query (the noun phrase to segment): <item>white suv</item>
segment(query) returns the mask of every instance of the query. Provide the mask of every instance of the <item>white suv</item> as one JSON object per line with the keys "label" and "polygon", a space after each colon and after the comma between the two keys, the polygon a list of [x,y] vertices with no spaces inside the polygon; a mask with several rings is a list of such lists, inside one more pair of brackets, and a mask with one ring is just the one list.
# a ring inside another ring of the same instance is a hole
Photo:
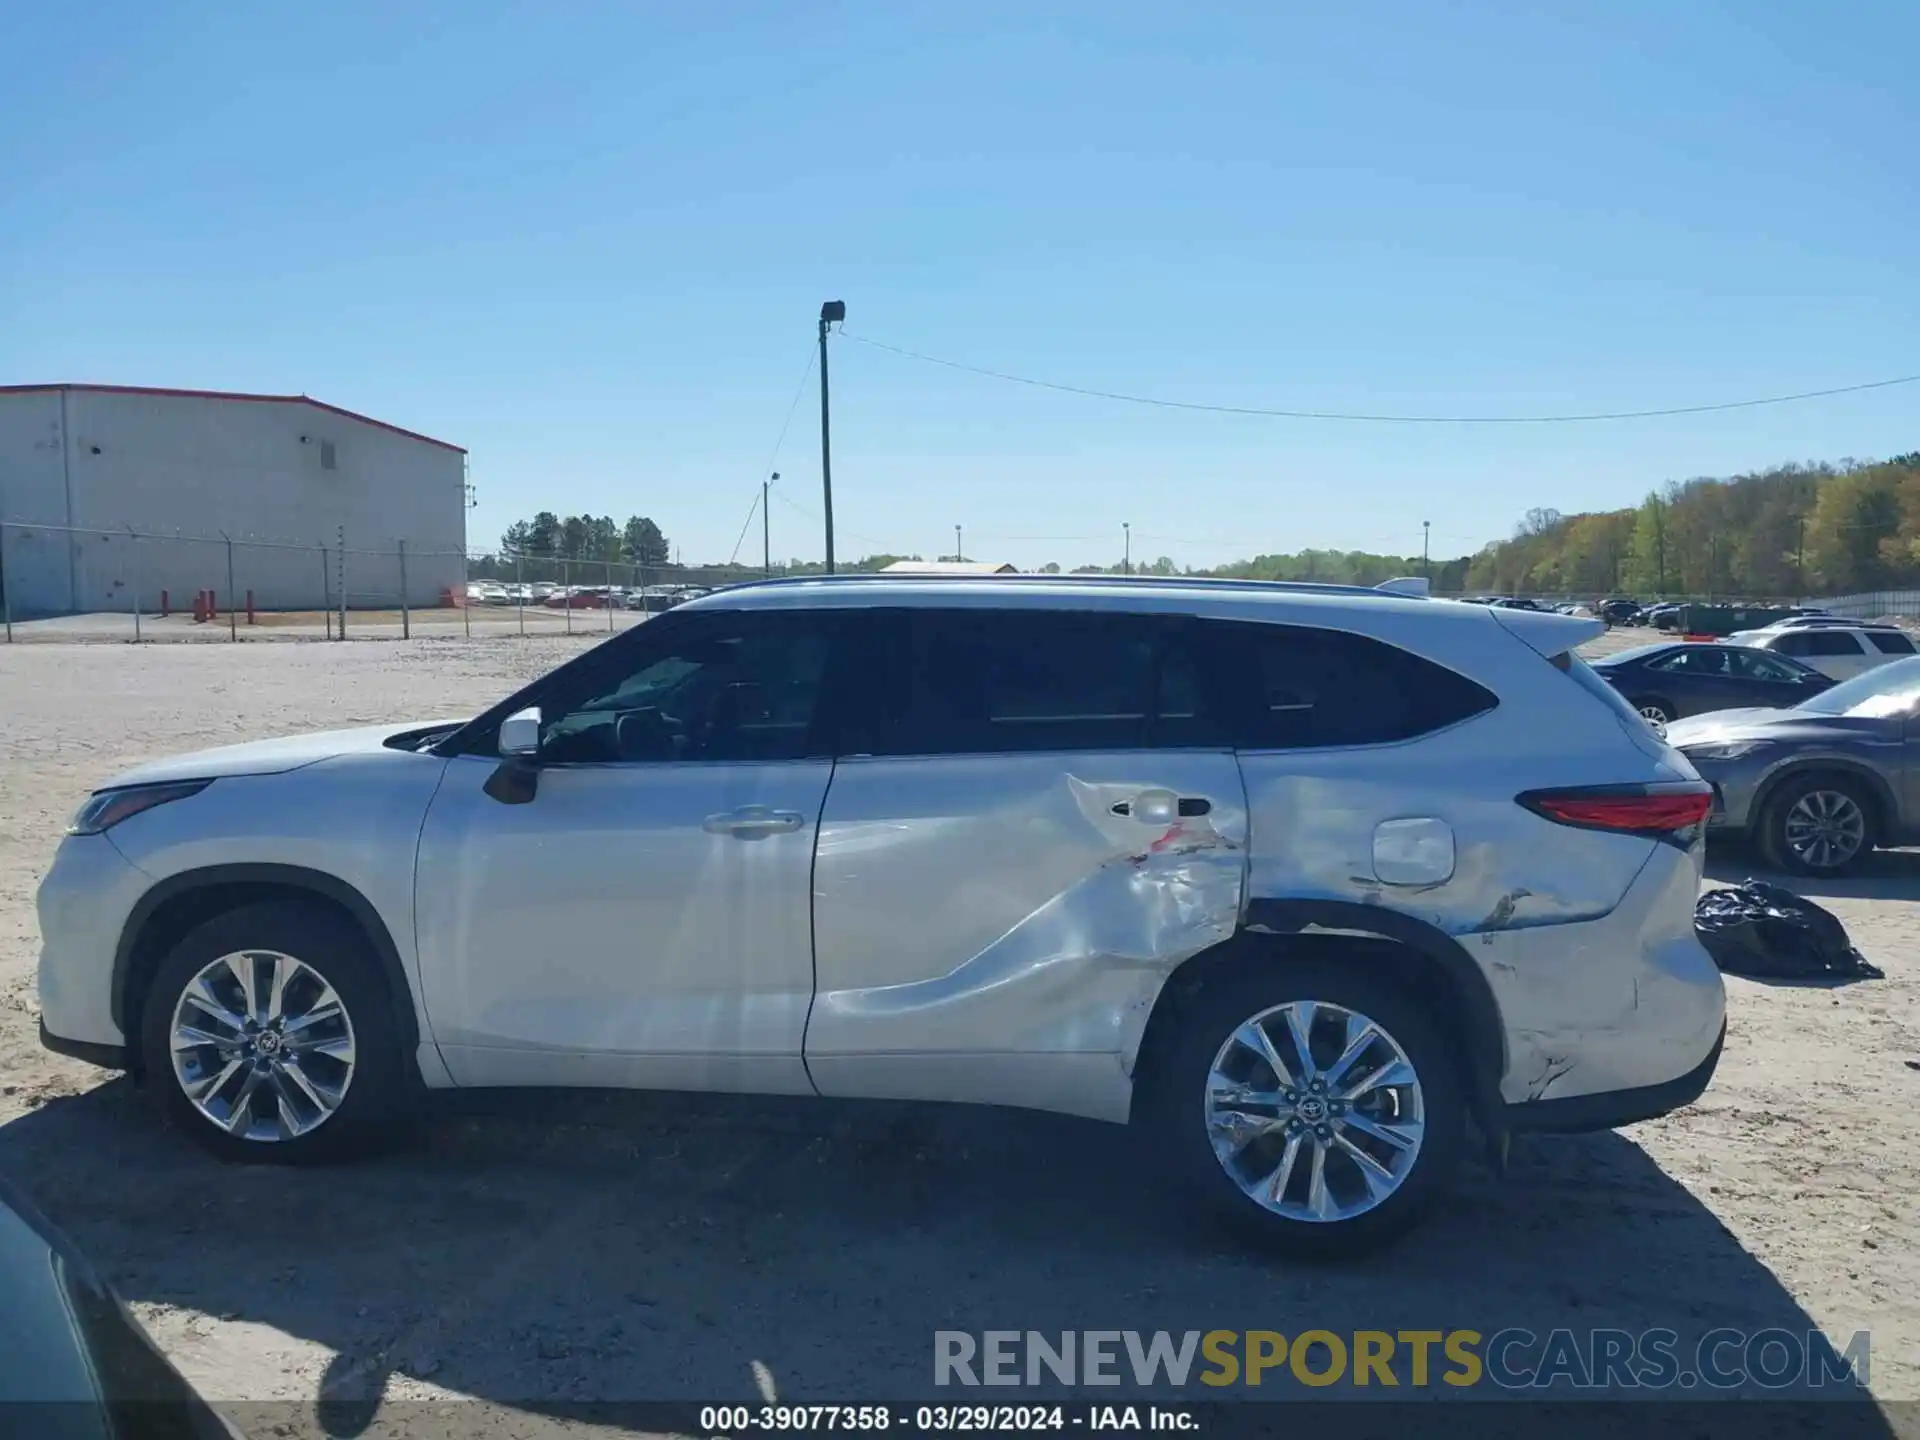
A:
{"label": "white suv", "polygon": [[1601,1129],[1689,1103],[1710,1081],[1725,1030],[1722,982],[1692,928],[1709,787],[1570,651],[1603,622],[1326,587],[1071,578],[847,577],[732,587],[621,634],[466,723],[377,727],[237,746],[136,768],[84,803],[40,890],[42,1038],[53,1050],[140,1072],[176,1124],[226,1157],[304,1159],[342,1154],[407,1112],[417,1087],[602,1086],[904,1098],[1032,1107],[1139,1125],[1201,1196],[1293,1249],[1356,1250],[1405,1227],[1440,1187],[1474,1131],[1498,1160],[1513,1129]]}
{"label": "white suv", "polygon": [[1800,625],[1783,624],[1762,629],[1736,632],[1729,638],[1730,642],[1789,656],[1839,681],[1917,653],[1912,637],[1896,626],[1824,621]]}

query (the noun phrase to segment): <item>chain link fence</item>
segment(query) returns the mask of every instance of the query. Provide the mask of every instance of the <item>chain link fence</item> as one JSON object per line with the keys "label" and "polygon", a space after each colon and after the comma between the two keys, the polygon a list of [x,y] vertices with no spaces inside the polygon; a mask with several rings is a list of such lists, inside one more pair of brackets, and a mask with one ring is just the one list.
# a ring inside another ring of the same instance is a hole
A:
{"label": "chain link fence", "polygon": [[[715,589],[764,576],[817,572],[817,567],[689,566],[621,560],[473,552],[401,539],[365,539],[338,530],[330,541],[300,543],[249,536],[167,534],[141,530],[0,522],[0,609],[5,641],[345,640],[436,636],[606,635]],[[1686,602],[1784,606],[1813,603],[1853,619],[1920,618],[1920,590],[1900,590],[1809,600],[1778,597],[1659,597]],[[1536,604],[1597,603],[1604,595],[1529,593]]]}
{"label": "chain link fence", "polygon": [[1920,619],[1920,590],[1907,589],[1867,592],[1835,597],[1814,602],[1836,615],[1860,620],[1901,619]]}
{"label": "chain link fence", "polygon": [[30,524],[0,521],[0,612],[5,642],[322,640],[612,633],[717,587],[761,576],[760,568],[651,565],[615,560],[481,554],[397,538],[366,541],[338,531],[331,542],[299,543],[248,536],[166,534],[139,530]]}

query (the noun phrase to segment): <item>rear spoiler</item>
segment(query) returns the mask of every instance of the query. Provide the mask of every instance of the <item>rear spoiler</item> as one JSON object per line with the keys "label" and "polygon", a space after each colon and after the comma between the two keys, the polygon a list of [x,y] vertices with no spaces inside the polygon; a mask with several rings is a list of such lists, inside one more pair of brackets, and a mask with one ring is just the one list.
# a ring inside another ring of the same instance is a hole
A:
{"label": "rear spoiler", "polygon": [[1607,622],[1596,617],[1574,617],[1552,612],[1519,610],[1494,606],[1489,612],[1500,625],[1542,655],[1550,659],[1572,650],[1579,645],[1607,631]]}
{"label": "rear spoiler", "polygon": [[1398,577],[1381,583],[1373,587],[1376,591],[1390,594],[1420,598],[1429,598],[1431,593],[1430,579],[1423,577]]}

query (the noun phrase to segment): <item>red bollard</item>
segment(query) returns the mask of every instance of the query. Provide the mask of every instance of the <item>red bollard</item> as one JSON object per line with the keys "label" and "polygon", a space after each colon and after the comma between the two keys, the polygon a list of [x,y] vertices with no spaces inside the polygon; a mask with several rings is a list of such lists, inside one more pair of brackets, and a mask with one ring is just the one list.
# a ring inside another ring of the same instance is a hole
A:
{"label": "red bollard", "polygon": [[211,588],[207,591],[208,601],[208,613],[210,619],[217,619],[219,615],[217,600],[217,590]]}
{"label": "red bollard", "polygon": [[170,614],[169,592],[165,589],[162,589],[160,593],[160,613],[162,618],[167,618]]}
{"label": "red bollard", "polygon": [[195,623],[204,623],[206,619],[205,598],[204,590],[195,592],[193,612],[193,619]]}
{"label": "red bollard", "polygon": [[246,623],[252,626],[255,622],[254,592],[250,587],[245,593],[245,601]]}

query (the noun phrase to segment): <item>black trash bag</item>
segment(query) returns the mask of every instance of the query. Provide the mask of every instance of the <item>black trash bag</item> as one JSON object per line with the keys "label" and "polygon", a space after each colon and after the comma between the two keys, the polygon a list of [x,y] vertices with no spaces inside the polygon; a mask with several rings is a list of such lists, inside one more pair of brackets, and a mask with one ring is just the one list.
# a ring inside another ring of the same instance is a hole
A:
{"label": "black trash bag", "polygon": [[1696,903],[1696,933],[1723,972],[1766,978],[1883,979],[1883,972],[1869,962],[1852,946],[1844,926],[1835,915],[1792,891],[1751,878],[1738,887],[1708,891]]}

